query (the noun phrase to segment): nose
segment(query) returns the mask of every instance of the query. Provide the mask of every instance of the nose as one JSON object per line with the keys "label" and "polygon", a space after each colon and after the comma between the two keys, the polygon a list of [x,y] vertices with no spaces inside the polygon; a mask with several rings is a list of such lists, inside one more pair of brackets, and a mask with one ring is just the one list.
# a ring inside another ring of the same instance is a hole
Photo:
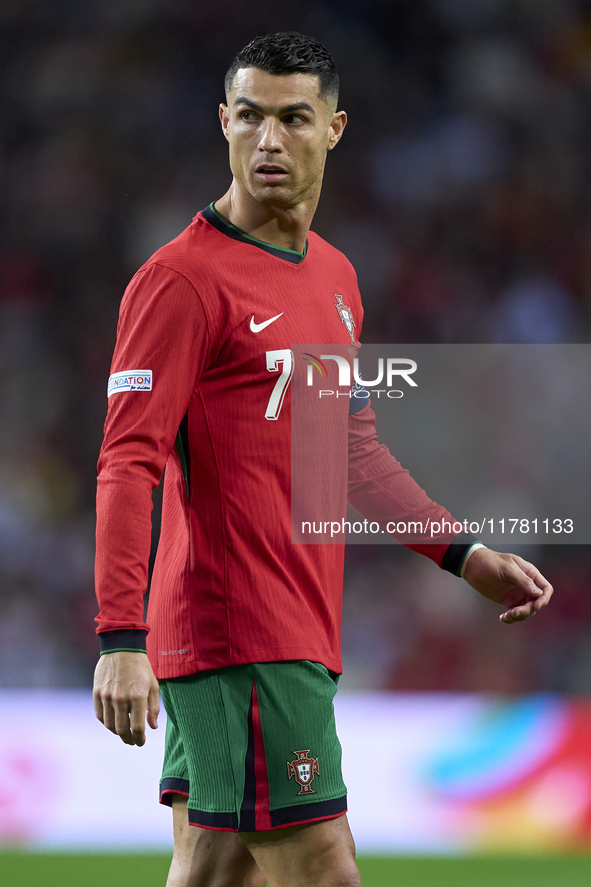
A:
{"label": "nose", "polygon": [[273,117],[269,117],[264,120],[260,133],[259,150],[264,153],[277,153],[282,151],[280,132],[280,121]]}

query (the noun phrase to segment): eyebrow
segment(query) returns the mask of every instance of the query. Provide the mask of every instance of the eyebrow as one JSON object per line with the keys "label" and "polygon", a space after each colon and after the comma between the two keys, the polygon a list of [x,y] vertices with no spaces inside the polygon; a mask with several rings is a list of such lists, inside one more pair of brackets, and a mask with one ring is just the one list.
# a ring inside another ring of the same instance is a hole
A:
{"label": "eyebrow", "polygon": [[[312,106],[305,102],[297,102],[279,109],[280,114],[292,113],[296,111],[303,110],[307,111],[315,116],[316,112]],[[240,96],[235,100],[235,105],[244,104],[253,109],[262,113],[264,113],[264,109],[253,101],[244,96]]]}

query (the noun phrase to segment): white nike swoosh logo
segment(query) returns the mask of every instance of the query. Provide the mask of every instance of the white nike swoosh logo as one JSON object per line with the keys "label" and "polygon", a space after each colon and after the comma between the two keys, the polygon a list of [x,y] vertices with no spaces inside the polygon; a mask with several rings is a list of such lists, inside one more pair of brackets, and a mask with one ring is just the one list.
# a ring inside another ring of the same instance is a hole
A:
{"label": "white nike swoosh logo", "polygon": [[250,330],[254,333],[259,333],[284,314],[282,311],[281,313],[261,323],[257,324],[254,319],[254,314],[251,318],[250,325]]}

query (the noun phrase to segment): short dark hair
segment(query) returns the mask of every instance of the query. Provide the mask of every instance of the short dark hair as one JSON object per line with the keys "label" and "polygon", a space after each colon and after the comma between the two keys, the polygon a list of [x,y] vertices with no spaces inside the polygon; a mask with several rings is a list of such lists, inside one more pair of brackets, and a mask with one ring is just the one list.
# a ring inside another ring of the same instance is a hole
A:
{"label": "short dark hair", "polygon": [[334,62],[326,48],[313,38],[293,31],[257,36],[239,52],[231,64],[225,76],[226,95],[231,89],[235,75],[239,69],[253,67],[273,74],[284,75],[295,73],[305,73],[319,76],[319,95],[325,102],[332,98],[336,104],[339,88],[339,79]]}

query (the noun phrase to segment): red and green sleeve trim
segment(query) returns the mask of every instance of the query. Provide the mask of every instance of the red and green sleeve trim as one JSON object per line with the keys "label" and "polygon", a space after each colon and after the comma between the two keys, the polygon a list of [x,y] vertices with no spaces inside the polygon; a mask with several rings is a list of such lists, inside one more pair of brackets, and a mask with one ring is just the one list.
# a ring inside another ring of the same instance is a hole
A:
{"label": "red and green sleeve trim", "polygon": [[123,651],[142,652],[147,653],[146,642],[147,631],[139,629],[130,629],[128,630],[116,630],[99,633],[100,645],[100,654]]}
{"label": "red and green sleeve trim", "polygon": [[461,533],[454,537],[453,542],[449,545],[444,554],[441,563],[441,568],[452,573],[457,576],[461,576],[462,567],[467,554],[474,544],[481,541],[475,535],[468,533]]}

